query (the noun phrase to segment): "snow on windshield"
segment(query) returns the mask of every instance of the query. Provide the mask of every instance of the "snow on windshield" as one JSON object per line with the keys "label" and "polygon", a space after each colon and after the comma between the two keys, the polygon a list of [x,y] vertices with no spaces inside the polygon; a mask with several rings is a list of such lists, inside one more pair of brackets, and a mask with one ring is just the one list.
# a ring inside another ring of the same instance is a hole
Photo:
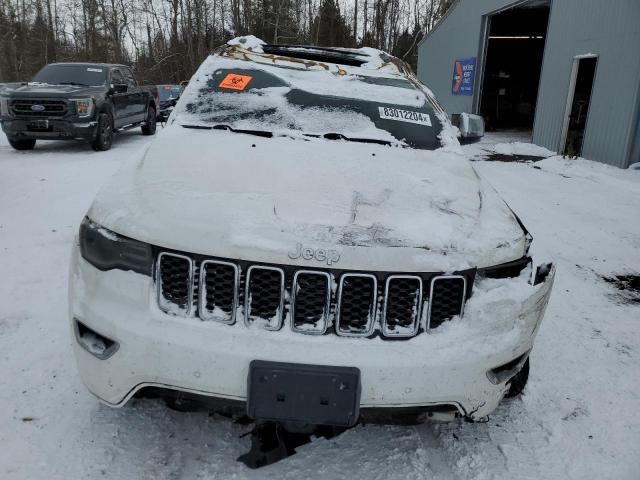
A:
{"label": "snow on windshield", "polygon": [[[294,132],[319,135],[337,133],[352,138],[362,138],[407,144],[419,148],[438,148],[441,142],[436,138],[441,129],[441,124],[425,94],[413,86],[411,82],[397,74],[381,73],[358,67],[350,68],[348,72],[309,66],[304,67],[294,62],[279,62],[278,66],[211,55],[202,65],[183,94],[174,114],[173,121],[179,124],[204,126],[225,125],[235,129],[267,131],[279,134],[290,135]],[[247,86],[234,89],[219,88],[221,82],[229,72],[235,72],[247,80]],[[395,119],[391,122],[378,111],[378,106],[390,106],[397,115],[421,114],[418,121]]]}
{"label": "snow on windshield", "polygon": [[187,104],[178,122],[202,125],[227,125],[237,129],[267,131],[277,134],[289,134],[294,131],[320,135],[332,132],[337,132],[354,136],[391,141],[397,141],[390,133],[376,127],[369,117],[346,109],[334,108],[301,107],[288,102],[285,96],[291,89],[287,87],[273,87],[248,92],[242,96],[241,102],[236,94],[220,92],[211,92],[192,101]]}

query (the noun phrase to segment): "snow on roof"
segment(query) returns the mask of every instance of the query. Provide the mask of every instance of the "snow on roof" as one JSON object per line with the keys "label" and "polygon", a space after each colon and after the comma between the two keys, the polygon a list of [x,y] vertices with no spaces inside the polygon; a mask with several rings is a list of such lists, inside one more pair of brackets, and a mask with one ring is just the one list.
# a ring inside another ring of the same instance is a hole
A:
{"label": "snow on roof", "polygon": [[[281,62],[280,58],[305,59],[313,64],[315,57],[323,60],[317,60],[318,65],[335,64],[344,66],[349,65],[368,70],[382,70],[388,73],[403,75],[411,72],[410,68],[401,60],[381,50],[369,47],[355,48],[290,45],[271,45],[252,35],[239,37],[228,41],[226,45],[234,48],[230,53],[248,53],[269,55],[270,61],[275,61],[274,56]],[[311,55],[313,59],[307,59]]]}
{"label": "snow on roof", "polygon": [[233,46],[237,46],[256,52],[262,52],[262,45],[267,44],[264,41],[252,35],[248,35],[246,36],[236,37],[228,41],[227,45]]}

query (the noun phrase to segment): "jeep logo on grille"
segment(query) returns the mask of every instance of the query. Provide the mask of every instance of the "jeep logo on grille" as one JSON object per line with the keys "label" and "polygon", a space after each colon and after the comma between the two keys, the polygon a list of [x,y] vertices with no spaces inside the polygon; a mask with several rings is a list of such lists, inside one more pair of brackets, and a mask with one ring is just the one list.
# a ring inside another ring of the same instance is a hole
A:
{"label": "jeep logo on grille", "polygon": [[41,112],[45,110],[45,105],[35,104],[30,107],[32,111],[37,112]]}
{"label": "jeep logo on grille", "polygon": [[294,250],[290,250],[288,253],[289,258],[294,260],[300,258],[306,260],[310,260],[314,259],[320,262],[326,262],[330,266],[333,264],[338,262],[340,258],[340,252],[330,249],[315,249],[308,247],[304,247],[302,244],[298,243]]}

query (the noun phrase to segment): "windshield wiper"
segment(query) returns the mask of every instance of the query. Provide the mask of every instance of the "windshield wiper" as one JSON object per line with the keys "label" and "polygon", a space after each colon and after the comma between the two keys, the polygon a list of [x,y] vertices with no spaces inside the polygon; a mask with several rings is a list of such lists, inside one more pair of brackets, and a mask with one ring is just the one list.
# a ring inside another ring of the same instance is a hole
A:
{"label": "windshield wiper", "polygon": [[89,85],[83,83],[73,82],[60,82],[57,84],[62,85],[66,85],[83,86],[88,87]]}
{"label": "windshield wiper", "polygon": [[[365,138],[349,137],[339,133],[327,133],[322,136],[323,138],[331,140],[342,140],[354,142],[379,144],[389,146],[391,145],[391,142],[386,140]],[[319,135],[313,135],[319,138]]]}
{"label": "windshield wiper", "polygon": [[[268,131],[241,129],[237,129],[225,124],[219,124],[211,126],[205,125],[199,125],[181,124],[183,128],[214,130],[225,130],[237,133],[243,133],[268,138],[272,138],[274,134]],[[317,134],[305,134],[303,136],[315,138],[323,138],[331,140],[343,140],[353,142],[378,144],[388,146],[393,145],[391,141],[376,139],[366,138],[348,137],[339,133],[327,133],[323,135]]]}
{"label": "windshield wiper", "polygon": [[217,130],[225,130],[230,131],[236,133],[241,133],[253,135],[262,137],[269,138],[273,137],[273,133],[268,131],[255,130],[243,129],[236,129],[224,124],[212,125],[214,126],[194,125],[182,124],[181,126],[184,128],[198,129]]}

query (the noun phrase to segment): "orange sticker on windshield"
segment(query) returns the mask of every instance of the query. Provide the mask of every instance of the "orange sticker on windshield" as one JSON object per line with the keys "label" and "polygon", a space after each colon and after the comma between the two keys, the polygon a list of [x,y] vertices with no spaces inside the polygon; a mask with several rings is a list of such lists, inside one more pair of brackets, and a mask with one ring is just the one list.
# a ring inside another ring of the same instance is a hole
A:
{"label": "orange sticker on windshield", "polygon": [[225,77],[219,85],[220,88],[230,89],[240,91],[244,90],[252,79],[252,77],[250,76],[231,73]]}

